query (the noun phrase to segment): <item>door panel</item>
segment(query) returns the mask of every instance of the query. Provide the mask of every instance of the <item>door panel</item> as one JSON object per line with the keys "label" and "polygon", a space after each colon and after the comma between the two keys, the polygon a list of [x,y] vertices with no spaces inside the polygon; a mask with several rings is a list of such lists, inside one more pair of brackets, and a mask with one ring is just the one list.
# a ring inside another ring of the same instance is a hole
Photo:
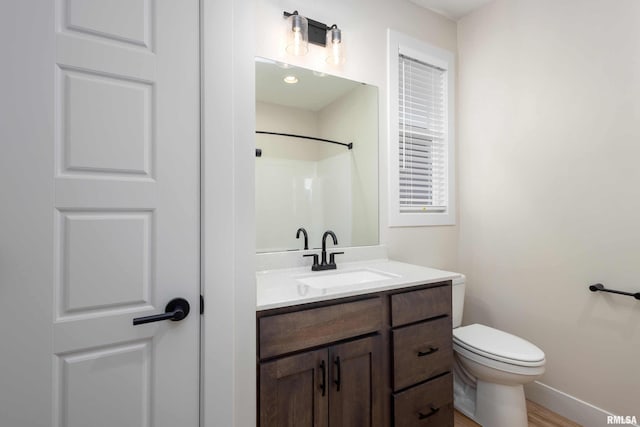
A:
{"label": "door panel", "polygon": [[[56,63],[51,66],[55,97],[53,116],[55,125],[53,183],[55,190],[52,222],[54,238],[53,410],[55,426],[75,427],[124,425],[134,427],[197,426],[199,413],[199,86],[199,28],[198,1],[144,0],[57,0],[55,4]],[[192,312],[185,320],[133,326],[132,318],[164,312],[166,303],[178,296],[191,302]]]}
{"label": "door panel", "polygon": [[152,0],[112,0],[108,1],[98,0],[68,0],[63,4],[64,22],[66,30],[81,32],[93,36],[124,43],[149,48],[151,40],[153,4]]}
{"label": "door panel", "polygon": [[380,347],[381,339],[378,335],[330,347],[331,370],[330,368],[331,388],[329,408],[331,427],[370,427],[383,425],[381,410],[382,406],[381,393],[381,370]]}
{"label": "door panel", "polygon": [[[287,357],[270,362],[262,363],[260,367],[259,417],[261,427],[328,427],[327,417],[329,388],[326,368],[328,352],[324,349]],[[326,388],[323,396],[321,389],[323,383]],[[325,370],[320,369],[324,363]]]}
{"label": "door panel", "polygon": [[[102,311],[150,303],[151,283],[152,244],[150,240],[153,228],[152,212],[117,212],[106,214],[59,210],[60,248],[62,261],[59,318],[67,318],[83,314],[97,314]],[[118,265],[117,269],[111,266]]]}
{"label": "door panel", "polygon": [[[104,350],[76,352],[59,358],[64,385],[60,390],[63,413],[62,426],[78,426],[85,425],[89,416],[93,419],[93,425],[105,425],[107,420],[112,425],[149,425],[151,378],[150,354],[151,350],[151,340],[111,347]],[[128,392],[112,394],[114,386]]]}
{"label": "door panel", "polygon": [[64,112],[64,121],[60,123],[62,129],[61,160],[61,172],[86,176],[98,176],[111,172],[114,176],[141,177],[152,178],[151,164],[154,121],[152,116],[154,88],[150,83],[120,76],[108,76],[88,71],[78,71],[60,66],[59,73],[61,98],[60,105]]}

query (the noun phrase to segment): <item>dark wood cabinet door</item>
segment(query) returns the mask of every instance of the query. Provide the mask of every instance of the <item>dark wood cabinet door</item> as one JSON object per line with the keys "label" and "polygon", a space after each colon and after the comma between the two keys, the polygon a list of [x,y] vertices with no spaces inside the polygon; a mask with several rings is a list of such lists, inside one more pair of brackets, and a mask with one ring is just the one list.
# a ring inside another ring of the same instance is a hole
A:
{"label": "dark wood cabinet door", "polygon": [[[328,401],[330,391],[328,361],[328,351],[325,349],[309,352],[260,364],[260,382],[259,401],[260,427],[328,427]],[[325,389],[323,394],[323,384]]]}
{"label": "dark wood cabinet door", "polygon": [[384,425],[382,418],[382,399],[381,362],[381,336],[374,336],[334,346],[329,349],[330,367],[330,385],[329,420],[331,427],[376,427]]}

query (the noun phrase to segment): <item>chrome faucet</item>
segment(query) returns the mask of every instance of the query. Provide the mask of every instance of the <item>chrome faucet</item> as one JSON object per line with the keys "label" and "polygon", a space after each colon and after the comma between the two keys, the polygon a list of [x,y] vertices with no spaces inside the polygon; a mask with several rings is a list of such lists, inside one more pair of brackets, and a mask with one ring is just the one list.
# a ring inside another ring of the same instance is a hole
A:
{"label": "chrome faucet", "polygon": [[302,227],[298,229],[296,233],[296,239],[299,239],[300,237],[300,233],[303,233],[304,237],[304,250],[308,250],[308,235],[306,230],[304,230],[306,229]]}
{"label": "chrome faucet", "polygon": [[321,261],[322,262],[318,263],[318,254],[307,254],[303,255],[304,257],[313,256],[314,261],[312,267],[312,271],[321,271],[325,270],[336,269],[335,255],[344,254],[344,252],[334,252],[329,254],[329,262],[327,262],[326,240],[328,236],[331,236],[333,241],[334,246],[338,244],[337,238],[334,232],[328,229],[323,235],[322,240],[322,244]]}

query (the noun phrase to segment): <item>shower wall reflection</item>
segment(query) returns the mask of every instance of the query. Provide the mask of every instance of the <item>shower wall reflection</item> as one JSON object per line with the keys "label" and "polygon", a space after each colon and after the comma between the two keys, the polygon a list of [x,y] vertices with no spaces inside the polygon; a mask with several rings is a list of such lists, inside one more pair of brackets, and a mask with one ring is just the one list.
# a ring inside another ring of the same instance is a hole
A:
{"label": "shower wall reflection", "polygon": [[[353,150],[338,145],[299,138],[256,134],[256,147],[261,149],[263,156],[256,158],[256,244],[258,252],[269,252],[302,249],[305,242],[296,239],[296,230],[303,226],[309,234],[309,248],[321,247],[320,237],[325,230],[330,229],[337,233],[340,247],[378,244],[378,103],[377,88],[359,83],[298,68],[284,68],[273,62],[261,59],[256,61],[256,130],[302,135],[353,143]],[[295,75],[299,82],[293,85],[284,83],[286,75]]]}

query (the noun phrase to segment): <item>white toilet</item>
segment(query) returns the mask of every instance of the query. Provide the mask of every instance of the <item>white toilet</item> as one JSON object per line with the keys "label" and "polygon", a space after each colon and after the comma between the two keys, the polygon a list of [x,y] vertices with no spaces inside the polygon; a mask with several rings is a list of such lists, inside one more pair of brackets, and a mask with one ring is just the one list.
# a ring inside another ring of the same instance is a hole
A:
{"label": "white toilet", "polygon": [[485,427],[528,427],[527,416],[523,385],[540,377],[545,372],[545,355],[537,346],[523,339],[505,332],[479,324],[461,327],[465,288],[465,275],[453,280],[452,310],[453,314],[453,345],[455,357],[454,370],[454,405],[456,409]]}

